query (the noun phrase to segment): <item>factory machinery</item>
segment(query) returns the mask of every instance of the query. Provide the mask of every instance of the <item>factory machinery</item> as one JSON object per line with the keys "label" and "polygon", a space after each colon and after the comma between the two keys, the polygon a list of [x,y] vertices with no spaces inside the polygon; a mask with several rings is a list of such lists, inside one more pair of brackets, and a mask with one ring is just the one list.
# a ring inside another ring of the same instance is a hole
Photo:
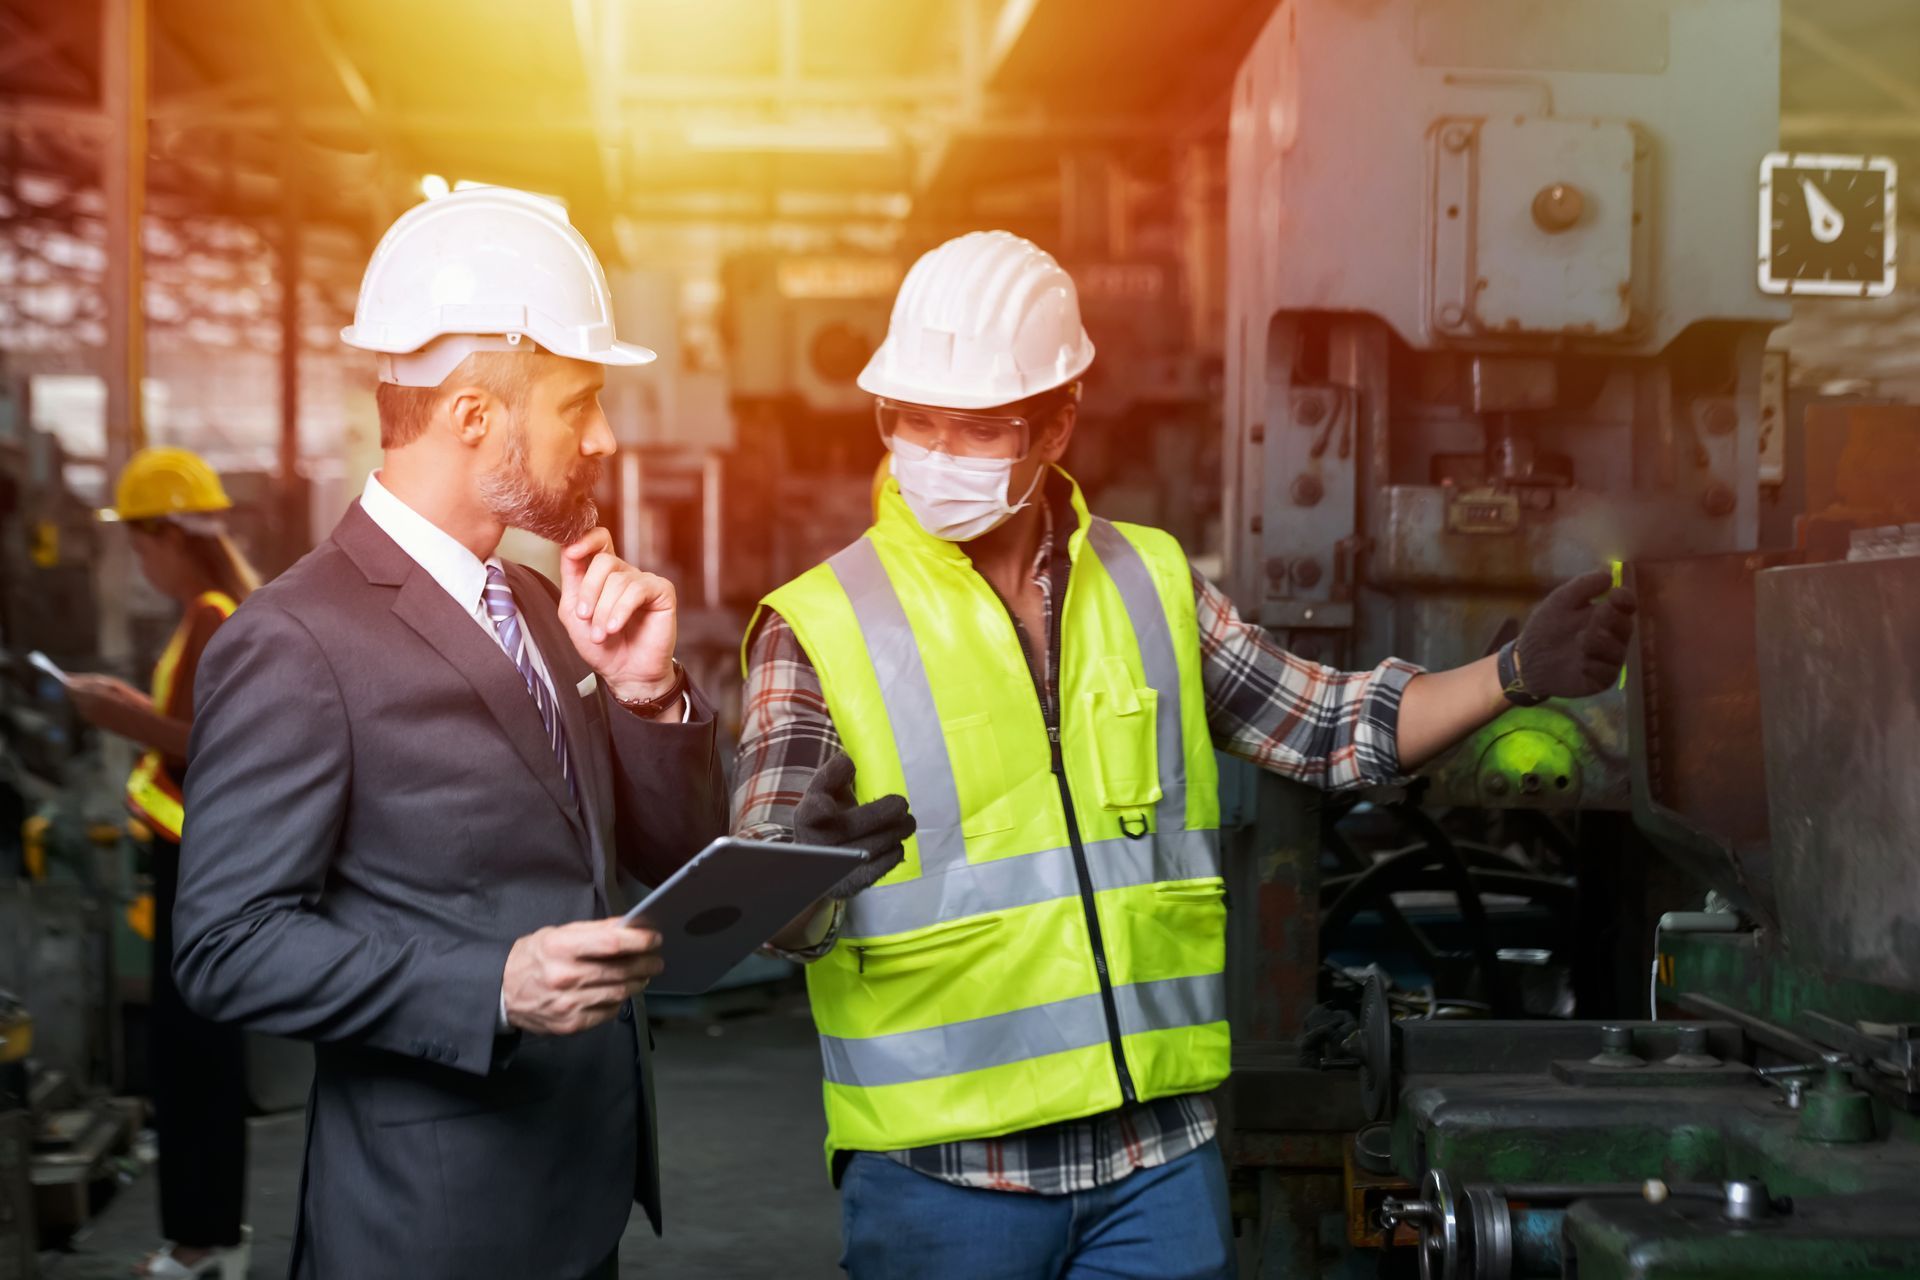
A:
{"label": "factory machinery", "polygon": [[65,458],[56,438],[28,428],[12,407],[25,398],[0,395],[0,1276],[32,1276],[36,1249],[86,1221],[93,1185],[112,1176],[111,1159],[135,1128],[134,1110],[106,1095],[120,1078],[124,1052],[121,979],[145,969],[143,953],[123,911],[136,896],[121,800],[55,681],[25,660],[36,649],[76,671],[99,667],[93,577],[95,526],[92,509],[63,485]]}
{"label": "factory machinery", "polygon": [[1224,1111],[1248,1276],[1920,1277],[1920,785],[1915,784],[1920,539],[1872,528],[1920,518],[1885,477],[1912,473],[1920,415],[1902,408],[1817,407],[1806,416],[1807,517],[1795,545],[1761,548],[1761,509],[1783,477],[1786,369],[1766,337],[1789,313],[1756,283],[1758,173],[1777,143],[1780,15],[1776,0],[1291,0],[1278,6],[1239,72],[1231,104],[1228,345],[1223,457],[1227,582],[1238,604],[1296,652],[1353,669],[1395,655],[1436,668],[1490,653],[1554,584],[1610,562],[1643,602],[1634,651],[1619,688],[1591,700],[1512,710],[1404,786],[1329,798],[1243,772],[1227,778],[1236,1064]]}

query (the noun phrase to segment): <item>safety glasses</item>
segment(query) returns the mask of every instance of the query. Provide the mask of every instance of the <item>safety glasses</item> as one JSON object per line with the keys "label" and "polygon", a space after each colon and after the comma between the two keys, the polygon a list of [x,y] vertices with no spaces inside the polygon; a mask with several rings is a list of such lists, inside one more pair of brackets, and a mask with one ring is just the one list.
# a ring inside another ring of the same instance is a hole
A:
{"label": "safety glasses", "polygon": [[1002,460],[1024,458],[1031,442],[1031,425],[1025,417],[981,413],[935,408],[878,398],[876,402],[876,420],[882,440],[890,449],[896,438],[926,449],[942,451],[951,457]]}

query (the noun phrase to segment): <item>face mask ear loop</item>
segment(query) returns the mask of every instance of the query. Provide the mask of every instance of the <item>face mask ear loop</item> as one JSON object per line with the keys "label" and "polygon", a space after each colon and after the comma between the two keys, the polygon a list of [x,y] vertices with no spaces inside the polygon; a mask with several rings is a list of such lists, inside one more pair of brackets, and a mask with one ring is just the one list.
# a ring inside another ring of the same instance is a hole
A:
{"label": "face mask ear loop", "polygon": [[1027,506],[1034,492],[1049,469],[1048,464],[1043,464],[1037,471],[1033,480],[1019,501],[1012,504],[1007,509],[1009,514],[1016,513]]}

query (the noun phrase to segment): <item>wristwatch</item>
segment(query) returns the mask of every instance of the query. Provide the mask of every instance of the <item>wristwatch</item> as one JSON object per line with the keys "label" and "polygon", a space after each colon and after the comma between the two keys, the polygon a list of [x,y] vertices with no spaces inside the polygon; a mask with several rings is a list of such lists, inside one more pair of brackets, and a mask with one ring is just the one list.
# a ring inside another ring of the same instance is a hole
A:
{"label": "wristwatch", "polygon": [[688,679],[684,666],[676,658],[671,660],[674,678],[669,688],[655,698],[644,700],[628,700],[613,694],[614,700],[625,709],[644,718],[654,719],[682,698],[688,687]]}
{"label": "wristwatch", "polygon": [[1540,705],[1548,699],[1526,692],[1523,674],[1521,670],[1517,650],[1517,640],[1507,642],[1499,649],[1497,657],[1497,674],[1505,697],[1516,706],[1529,707]]}

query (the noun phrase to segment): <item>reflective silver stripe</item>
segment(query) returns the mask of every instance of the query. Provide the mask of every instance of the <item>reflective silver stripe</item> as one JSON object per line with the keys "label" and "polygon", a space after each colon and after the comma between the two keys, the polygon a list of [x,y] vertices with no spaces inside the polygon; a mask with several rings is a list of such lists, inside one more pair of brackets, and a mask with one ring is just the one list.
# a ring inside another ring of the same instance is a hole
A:
{"label": "reflective silver stripe", "polygon": [[1104,519],[1094,518],[1089,527],[1088,540],[1118,591],[1133,626],[1147,682],[1158,691],[1157,734],[1159,780],[1163,795],[1158,807],[1157,829],[1165,832],[1185,828],[1187,811],[1185,752],[1180,672],[1167,615],[1150,573],[1139,552],[1118,529]]}
{"label": "reflective silver stripe", "polygon": [[[957,865],[943,875],[872,887],[849,902],[842,935],[853,937],[876,937],[902,933],[948,921],[1075,896],[1079,889],[1070,847],[1038,853]],[[1222,875],[1217,832],[1176,830],[1137,840],[1120,837],[1086,844],[1087,859],[1096,892],[1176,880],[1188,880]]]}
{"label": "reflective silver stripe", "polygon": [[1117,1011],[1123,1036],[1146,1031],[1203,1025],[1227,1020],[1227,996],[1224,972],[1121,986],[1114,989]]}
{"label": "reflective silver stripe", "polygon": [[918,645],[899,599],[870,538],[864,536],[827,562],[849,598],[882,694],[903,772],[909,805],[917,823],[917,840],[922,877],[937,876],[945,869],[965,866],[965,847],[957,789],[937,708]]}
{"label": "reflective silver stripe", "polygon": [[1108,1036],[1101,996],[1096,992],[1081,997],[932,1028],[861,1039],[820,1036],[825,1077],[832,1083],[869,1087],[940,1078],[1106,1043]]}
{"label": "reflective silver stripe", "polygon": [[[821,1035],[824,1074],[829,1083],[873,1087],[937,1079],[1102,1044],[1109,1038],[1100,994],[1094,993],[1029,1008],[920,1030],[859,1039]],[[1116,987],[1114,992],[1124,1035],[1225,1020],[1225,994],[1222,974]]]}

